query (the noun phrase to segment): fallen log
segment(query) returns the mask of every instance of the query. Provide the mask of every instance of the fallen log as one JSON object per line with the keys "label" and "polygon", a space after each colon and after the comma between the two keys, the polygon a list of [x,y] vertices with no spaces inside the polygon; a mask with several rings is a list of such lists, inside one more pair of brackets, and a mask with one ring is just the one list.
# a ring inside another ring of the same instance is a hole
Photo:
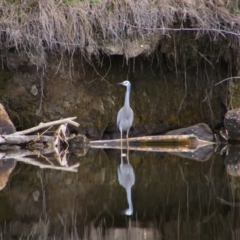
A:
{"label": "fallen log", "polygon": [[0,159],[19,158],[25,157],[28,156],[36,156],[49,154],[54,153],[53,150],[47,149],[43,149],[39,151],[26,149],[18,149],[16,150],[1,151],[0,154]]}
{"label": "fallen log", "polygon": [[[127,149],[133,151],[137,151],[154,152],[159,152],[176,153],[194,153],[197,149],[202,148],[204,148],[204,146],[200,146],[195,148],[189,148],[187,145],[186,147],[182,146],[151,146],[153,147],[147,146],[128,146],[130,147],[123,146],[122,150],[123,149]],[[121,147],[117,146],[99,146],[95,146],[91,148],[95,148],[112,149],[121,149]]]}
{"label": "fallen log", "polygon": [[[142,151],[148,151],[171,152],[181,152],[185,151],[188,152],[195,151],[197,148],[205,146],[215,144],[211,142],[198,139],[195,135],[192,134],[188,135],[164,135],[152,136],[148,136],[129,138],[129,147],[127,145],[126,139],[122,139],[122,145],[123,149],[135,150]],[[113,139],[111,140],[106,140],[90,141],[90,147],[95,148],[102,148],[121,149],[121,139]]]}
{"label": "fallen log", "polygon": [[0,145],[7,145],[5,144],[12,145],[16,145],[25,144],[31,142],[42,142],[40,143],[47,142],[54,142],[54,138],[53,136],[39,135],[17,135],[11,134],[9,135],[0,135]]}

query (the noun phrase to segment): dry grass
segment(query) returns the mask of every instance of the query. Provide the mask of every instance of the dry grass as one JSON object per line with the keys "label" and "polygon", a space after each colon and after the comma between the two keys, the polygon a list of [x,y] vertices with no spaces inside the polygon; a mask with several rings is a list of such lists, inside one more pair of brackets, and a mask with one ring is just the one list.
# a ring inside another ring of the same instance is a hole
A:
{"label": "dry grass", "polygon": [[127,58],[135,55],[130,51],[132,47],[131,42],[136,41],[142,43],[148,43],[146,49],[139,53],[151,54],[155,49],[162,37],[171,35],[173,31],[187,32],[191,31],[198,37],[211,34],[215,36],[217,41],[218,37],[223,38],[227,38],[237,46],[239,44],[240,18],[237,0],[228,1],[224,0],[200,0],[196,1],[188,0],[143,0],[139,1],[135,0],[20,0],[2,0],[0,3],[0,50],[3,51],[10,48],[23,49],[30,57],[32,61],[37,61],[38,65],[45,62],[45,51],[55,52],[61,55],[69,54],[70,56],[76,52],[79,51],[90,60],[92,56],[98,57],[101,52],[109,54],[106,45],[111,48],[118,46],[116,53],[124,54]]}

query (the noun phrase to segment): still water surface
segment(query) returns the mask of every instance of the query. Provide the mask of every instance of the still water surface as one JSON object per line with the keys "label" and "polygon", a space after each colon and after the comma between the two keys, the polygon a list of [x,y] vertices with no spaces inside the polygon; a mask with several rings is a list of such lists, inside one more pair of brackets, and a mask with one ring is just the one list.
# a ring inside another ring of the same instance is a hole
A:
{"label": "still water surface", "polygon": [[86,155],[82,157],[75,153],[71,153],[69,164],[80,163],[77,172],[47,169],[41,169],[36,166],[10,159],[1,162],[1,183],[3,187],[0,193],[0,219],[1,223],[0,234],[1,239],[150,239],[240,239],[239,192],[240,186],[236,170],[233,175],[231,170],[237,169],[236,160],[227,160],[231,162],[229,170],[225,159],[232,155],[221,154],[213,152],[206,158],[196,159],[174,154],[142,151],[130,151],[127,157],[121,157],[120,150],[90,149]]}

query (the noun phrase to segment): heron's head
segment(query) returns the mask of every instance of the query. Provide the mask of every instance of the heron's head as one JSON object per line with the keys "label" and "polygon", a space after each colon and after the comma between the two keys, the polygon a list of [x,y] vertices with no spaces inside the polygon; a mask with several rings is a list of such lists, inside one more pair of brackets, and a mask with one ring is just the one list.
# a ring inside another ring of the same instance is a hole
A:
{"label": "heron's head", "polygon": [[128,80],[126,80],[120,83],[118,83],[118,85],[122,85],[127,87],[132,85],[131,84]]}
{"label": "heron's head", "polygon": [[133,208],[128,208],[128,209],[120,211],[120,213],[124,215],[131,216],[133,213]]}

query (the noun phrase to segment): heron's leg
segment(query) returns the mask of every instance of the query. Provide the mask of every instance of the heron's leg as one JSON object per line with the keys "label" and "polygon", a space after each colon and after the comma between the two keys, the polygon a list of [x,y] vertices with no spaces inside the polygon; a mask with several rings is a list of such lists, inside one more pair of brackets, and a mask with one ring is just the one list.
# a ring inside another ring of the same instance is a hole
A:
{"label": "heron's leg", "polygon": [[121,155],[122,153],[122,130],[120,128],[121,141]]}
{"label": "heron's leg", "polygon": [[127,148],[127,161],[129,165],[129,148]]}
{"label": "heron's leg", "polygon": [[122,148],[121,151],[121,162],[120,166],[122,167],[123,165],[123,161]]}
{"label": "heron's leg", "polygon": [[129,131],[128,129],[126,136],[127,146],[127,150],[129,146],[128,135]]}

